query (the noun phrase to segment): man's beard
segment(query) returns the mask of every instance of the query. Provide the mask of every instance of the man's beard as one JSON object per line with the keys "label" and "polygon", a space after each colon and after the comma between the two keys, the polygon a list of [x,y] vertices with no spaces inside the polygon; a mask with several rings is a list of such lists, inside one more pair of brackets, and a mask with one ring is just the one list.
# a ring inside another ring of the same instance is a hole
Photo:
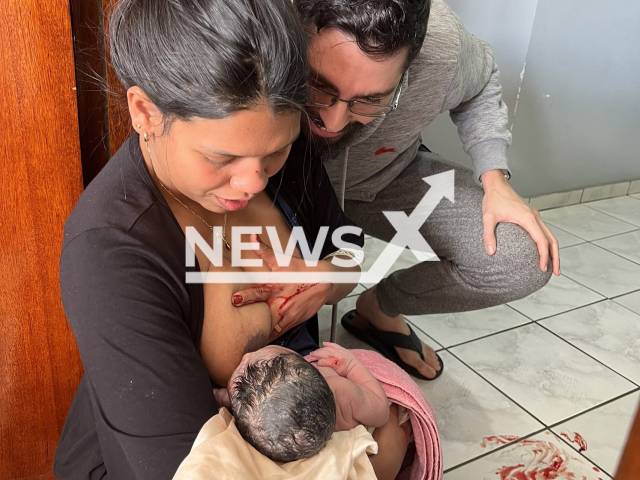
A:
{"label": "man's beard", "polygon": [[[319,136],[312,132],[308,123],[313,121],[310,114],[309,118],[303,117],[303,133],[308,139],[314,150],[320,157],[324,161],[335,157],[341,151],[350,146],[354,138],[367,126],[359,122],[350,122],[341,132],[341,136],[334,138],[324,138]],[[313,116],[323,127],[324,125],[319,116]]]}

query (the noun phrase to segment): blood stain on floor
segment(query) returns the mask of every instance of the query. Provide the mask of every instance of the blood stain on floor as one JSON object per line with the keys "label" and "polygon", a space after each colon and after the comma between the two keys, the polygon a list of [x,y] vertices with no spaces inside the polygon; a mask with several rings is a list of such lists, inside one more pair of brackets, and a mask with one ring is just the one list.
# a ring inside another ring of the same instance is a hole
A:
{"label": "blood stain on floor", "polygon": [[519,436],[505,435],[501,435],[499,436],[489,436],[483,438],[481,444],[480,444],[482,448],[486,448],[489,445],[494,444],[495,446],[504,445],[510,443],[519,439]]}
{"label": "blood stain on floor", "polygon": [[[506,458],[507,454],[512,458],[514,454],[519,455],[519,461],[514,465],[505,465],[493,472],[501,480],[588,480],[586,476],[581,474],[577,474],[572,470],[580,464],[580,470],[584,472],[584,465],[582,460],[573,456],[571,452],[566,451],[560,448],[553,442],[541,440],[523,440],[501,453],[498,458]],[[487,445],[500,446],[519,439],[514,436],[503,435],[483,438],[481,445],[484,449]],[[573,441],[586,450],[586,442],[579,434],[575,434]],[[594,471],[599,472],[595,467]]]}
{"label": "blood stain on floor", "polygon": [[579,449],[579,453],[587,450],[587,442],[579,433],[575,432],[573,434],[573,440],[568,433],[561,433],[561,437],[562,436],[568,440],[569,442],[577,444]]}

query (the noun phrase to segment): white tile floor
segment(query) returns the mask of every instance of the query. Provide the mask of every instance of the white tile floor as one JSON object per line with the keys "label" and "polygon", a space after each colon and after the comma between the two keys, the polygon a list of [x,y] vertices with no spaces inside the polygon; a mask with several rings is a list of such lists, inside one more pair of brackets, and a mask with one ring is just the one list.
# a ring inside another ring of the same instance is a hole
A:
{"label": "white tile floor", "polygon": [[[561,463],[558,478],[607,479],[613,477],[626,436],[640,399],[640,194],[544,211],[542,216],[561,243],[562,276],[553,278],[542,290],[524,299],[484,310],[459,314],[414,316],[408,318],[424,341],[439,351],[445,365],[443,376],[434,382],[417,381],[436,411],[443,449],[445,480],[492,480],[534,477],[553,461]],[[331,309],[327,306],[321,310],[321,340],[329,339]],[[338,342],[350,348],[366,347],[338,326]],[[385,247],[382,241],[367,238],[368,261]],[[352,308],[363,287],[359,286],[353,295],[341,302],[339,316]],[[405,268],[417,262],[407,250],[393,268]]]}

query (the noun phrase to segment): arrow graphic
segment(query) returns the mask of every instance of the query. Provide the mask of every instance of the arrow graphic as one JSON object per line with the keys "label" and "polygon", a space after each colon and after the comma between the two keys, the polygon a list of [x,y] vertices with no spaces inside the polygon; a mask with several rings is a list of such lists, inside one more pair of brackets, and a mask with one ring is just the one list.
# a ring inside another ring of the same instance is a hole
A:
{"label": "arrow graphic", "polygon": [[396,230],[396,234],[368,271],[362,273],[361,282],[365,284],[377,284],[385,276],[407,246],[419,261],[439,261],[437,256],[423,237],[419,230],[443,198],[447,198],[451,203],[455,202],[454,187],[454,169],[422,179],[431,187],[415,208],[409,217],[401,211],[383,213]]}

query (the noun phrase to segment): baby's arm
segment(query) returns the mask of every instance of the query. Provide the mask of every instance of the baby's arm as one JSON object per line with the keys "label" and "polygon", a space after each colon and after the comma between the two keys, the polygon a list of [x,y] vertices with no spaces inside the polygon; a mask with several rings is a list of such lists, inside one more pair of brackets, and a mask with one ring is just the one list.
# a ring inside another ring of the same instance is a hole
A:
{"label": "baby's arm", "polygon": [[387,422],[389,414],[389,402],[381,385],[369,371],[351,352],[336,344],[325,342],[324,347],[309,354],[305,359],[316,365],[325,378],[334,395],[338,412],[336,430],[343,430],[353,428],[359,424],[374,427],[380,427]]}

